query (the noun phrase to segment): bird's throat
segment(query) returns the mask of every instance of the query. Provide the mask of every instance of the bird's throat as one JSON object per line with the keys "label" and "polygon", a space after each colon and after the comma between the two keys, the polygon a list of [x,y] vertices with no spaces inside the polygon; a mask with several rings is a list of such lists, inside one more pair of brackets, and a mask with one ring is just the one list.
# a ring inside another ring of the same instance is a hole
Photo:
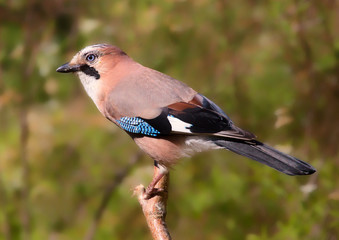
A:
{"label": "bird's throat", "polygon": [[86,92],[100,110],[99,105],[100,99],[99,99],[101,95],[100,94],[100,81],[97,80],[94,76],[88,75],[85,73],[81,71],[79,71],[75,74],[77,74]]}

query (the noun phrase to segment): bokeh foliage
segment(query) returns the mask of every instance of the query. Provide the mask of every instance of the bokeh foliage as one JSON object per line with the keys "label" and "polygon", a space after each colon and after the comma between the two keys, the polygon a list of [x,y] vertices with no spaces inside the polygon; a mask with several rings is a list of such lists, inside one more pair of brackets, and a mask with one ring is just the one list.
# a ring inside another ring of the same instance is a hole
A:
{"label": "bokeh foliage", "polygon": [[[168,218],[168,224],[174,239],[245,239],[249,240],[268,239],[339,239],[339,178],[338,169],[339,111],[339,4],[337,0],[233,1],[199,0],[192,1],[170,0],[127,1],[1,0],[0,5],[0,239],[93,239],[151,239],[137,200],[131,196],[131,189],[139,183],[148,184],[152,174],[152,161],[145,156],[139,157],[137,148],[128,136],[101,116],[82,89],[75,76],[56,74],[55,69],[86,45],[103,42],[117,45],[142,64],[163,72],[185,82],[217,103],[229,114],[236,124],[255,133],[261,139],[314,165],[318,170],[317,174],[307,177],[289,177],[261,165],[225,151],[204,153],[180,164],[172,171]],[[103,196],[110,188],[114,190],[99,222],[96,218]],[[130,169],[130,163],[137,157],[137,163]]]}

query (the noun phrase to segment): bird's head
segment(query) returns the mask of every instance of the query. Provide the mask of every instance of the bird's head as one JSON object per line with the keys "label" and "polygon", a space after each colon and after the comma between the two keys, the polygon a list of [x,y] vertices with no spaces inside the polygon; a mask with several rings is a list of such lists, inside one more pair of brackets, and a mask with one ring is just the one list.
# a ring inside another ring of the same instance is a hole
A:
{"label": "bird's head", "polygon": [[73,73],[77,74],[85,89],[88,94],[98,106],[98,102],[103,98],[105,93],[104,90],[103,85],[107,85],[107,81],[111,81],[112,72],[114,68],[119,62],[123,62],[123,59],[129,59],[125,52],[117,47],[111,45],[105,44],[98,44],[94,45],[88,46],[81,50],[74,56],[70,62],[64,64],[55,70],[58,72],[63,73]]}
{"label": "bird's head", "polygon": [[111,45],[105,44],[97,44],[95,45],[88,46],[81,50],[73,57],[71,61],[59,67],[56,71],[62,73],[68,73],[72,72],[77,74],[82,73],[97,80],[100,79],[101,75],[100,73],[105,72],[105,68],[109,67],[113,67],[118,61],[120,57],[125,56],[127,54],[117,47]]}

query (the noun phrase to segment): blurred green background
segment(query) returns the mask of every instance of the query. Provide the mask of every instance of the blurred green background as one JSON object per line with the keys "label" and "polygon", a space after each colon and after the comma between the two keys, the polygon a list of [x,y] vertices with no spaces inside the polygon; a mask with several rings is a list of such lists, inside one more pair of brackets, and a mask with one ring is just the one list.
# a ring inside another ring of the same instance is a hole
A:
{"label": "blurred green background", "polygon": [[339,2],[335,0],[308,1],[304,0],[266,1],[165,0],[131,1],[0,0],[0,239],[48,239],[52,240],[85,239],[151,239],[139,205],[131,190],[140,183],[147,185],[152,178],[153,161],[142,154],[128,136],[100,115],[75,76],[58,74],[54,69],[69,60],[79,49],[94,43],[109,43],[119,46],[138,62],[183,81],[221,106],[238,126],[255,133],[261,140],[314,165],[319,172],[311,176],[290,177],[262,165],[226,151],[218,151],[203,153],[181,163],[172,170],[167,221],[173,239],[244,239],[248,240],[269,239],[283,240],[306,239],[339,239],[339,160],[338,156],[339,120]]}

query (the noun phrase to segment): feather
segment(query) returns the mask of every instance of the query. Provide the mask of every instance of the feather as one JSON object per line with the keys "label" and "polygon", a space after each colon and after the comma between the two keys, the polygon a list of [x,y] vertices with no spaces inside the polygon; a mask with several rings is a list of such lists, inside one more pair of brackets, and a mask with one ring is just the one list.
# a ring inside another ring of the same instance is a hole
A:
{"label": "feather", "polygon": [[[125,116],[116,121],[124,130],[128,132],[141,134],[156,137],[160,137],[160,135],[178,134],[195,135],[203,135],[220,136],[230,138],[248,140],[254,139],[256,137],[252,133],[236,127],[226,114],[215,104],[200,94],[198,94],[189,102],[177,102],[162,108],[159,115],[154,118],[150,119],[139,116],[127,117]],[[139,126],[131,125],[131,122],[133,118],[142,119],[143,125],[148,124],[147,128],[152,128],[152,130],[142,131]]]}
{"label": "feather", "polygon": [[147,122],[140,118],[136,117],[122,117],[116,121],[120,126],[123,129],[128,132],[133,133],[141,134],[151,136],[156,136],[161,133],[160,132],[147,123]]}
{"label": "feather", "polygon": [[254,160],[273,168],[288,175],[308,175],[314,173],[316,170],[310,165],[298,159],[283,153],[265,144],[255,140],[249,141],[229,141],[225,139],[218,139],[213,141],[213,142],[219,146],[227,149],[231,151]]}
{"label": "feather", "polygon": [[[181,102],[169,105],[166,110],[170,114],[174,117],[188,124],[191,124],[190,131],[185,130],[180,133],[200,134],[209,135],[220,136],[239,139],[248,140],[254,139],[255,135],[249,132],[239,128],[234,125],[227,115],[223,113],[221,109],[211,101],[199,94],[198,94],[196,98],[192,101],[188,103]],[[199,98],[202,100],[199,103]]]}

